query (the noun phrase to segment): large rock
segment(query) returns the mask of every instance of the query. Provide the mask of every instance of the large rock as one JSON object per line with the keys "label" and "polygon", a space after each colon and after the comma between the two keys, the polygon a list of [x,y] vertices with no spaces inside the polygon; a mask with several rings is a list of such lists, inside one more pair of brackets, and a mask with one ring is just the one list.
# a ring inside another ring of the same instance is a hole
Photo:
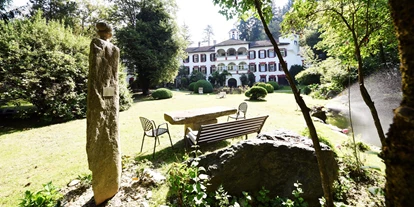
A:
{"label": "large rock", "polygon": [[[208,173],[211,177],[211,184],[208,188],[209,191],[214,191],[222,184],[224,188],[232,195],[241,195],[243,191],[254,193],[258,192],[264,187],[270,191],[270,196],[292,197],[292,192],[295,188],[293,183],[300,182],[304,191],[303,198],[312,206],[320,206],[318,199],[323,197],[323,193],[317,160],[311,140],[287,131],[278,130],[271,133],[263,133],[258,136],[259,139],[248,140],[240,142],[225,149],[201,157],[200,165],[205,167]],[[321,143],[323,152],[323,156],[327,165],[331,185],[337,177],[338,166],[334,158],[334,154],[329,147]]]}
{"label": "large rock", "polygon": [[98,33],[100,33],[101,39],[96,38],[92,40],[90,47],[87,105],[87,144],[86,148],[88,158],[89,168],[92,172],[92,186],[94,194],[94,200],[97,205],[112,197],[117,193],[120,186],[121,176],[121,160],[119,140],[119,127],[118,123],[119,111],[118,63],[119,61],[119,50],[116,46],[105,40],[111,36],[110,31],[106,24],[103,25],[98,23]]}

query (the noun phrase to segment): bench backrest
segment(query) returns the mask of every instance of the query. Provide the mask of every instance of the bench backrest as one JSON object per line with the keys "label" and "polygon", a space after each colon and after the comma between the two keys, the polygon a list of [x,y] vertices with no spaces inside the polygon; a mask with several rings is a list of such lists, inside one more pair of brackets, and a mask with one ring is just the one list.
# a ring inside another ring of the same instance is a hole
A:
{"label": "bench backrest", "polygon": [[221,123],[211,124],[205,125],[201,125],[197,135],[197,144],[200,144],[213,142],[241,136],[253,133],[260,133],[265,121],[269,117],[268,116],[263,116],[257,117],[238,120]]}

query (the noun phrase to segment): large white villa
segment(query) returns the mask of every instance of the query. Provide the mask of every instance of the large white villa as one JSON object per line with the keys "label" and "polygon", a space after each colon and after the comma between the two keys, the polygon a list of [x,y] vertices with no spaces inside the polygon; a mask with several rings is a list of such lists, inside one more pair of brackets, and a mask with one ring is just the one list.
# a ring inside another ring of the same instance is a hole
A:
{"label": "large white villa", "polygon": [[[208,77],[216,70],[220,71],[225,70],[229,71],[233,76],[227,76],[226,85],[230,87],[235,87],[241,85],[240,76],[249,72],[253,72],[256,78],[256,82],[262,82],[275,81],[282,85],[288,85],[287,81],[278,59],[269,40],[247,42],[239,39],[239,35],[237,29],[232,29],[229,33],[230,39],[211,46],[206,46],[190,47],[185,50],[188,54],[187,59],[183,60],[183,66],[187,68],[188,74],[195,70],[202,72]],[[302,58],[299,52],[299,37],[296,35],[292,35],[284,38],[279,38],[278,45],[289,69],[292,65],[302,65]]]}

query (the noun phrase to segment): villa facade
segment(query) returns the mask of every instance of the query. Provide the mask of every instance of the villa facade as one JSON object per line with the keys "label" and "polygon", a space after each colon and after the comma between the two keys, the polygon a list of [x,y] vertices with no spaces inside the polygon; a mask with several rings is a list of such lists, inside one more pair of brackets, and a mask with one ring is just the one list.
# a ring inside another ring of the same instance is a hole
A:
{"label": "villa facade", "polygon": [[[221,71],[226,70],[233,75],[227,77],[225,86],[234,87],[241,85],[240,76],[252,71],[256,78],[255,82],[262,82],[275,81],[282,85],[288,85],[286,78],[281,65],[274,51],[273,46],[269,40],[257,41],[247,41],[239,40],[237,30],[234,29],[229,32],[230,39],[211,46],[190,47],[186,49],[188,56],[183,62],[183,66],[187,69],[187,73],[189,74],[196,70],[204,74],[208,77],[215,71]],[[278,45],[284,60],[289,68],[293,65],[302,65],[302,58],[300,54],[299,38],[296,34],[289,37],[283,38],[279,38]]]}

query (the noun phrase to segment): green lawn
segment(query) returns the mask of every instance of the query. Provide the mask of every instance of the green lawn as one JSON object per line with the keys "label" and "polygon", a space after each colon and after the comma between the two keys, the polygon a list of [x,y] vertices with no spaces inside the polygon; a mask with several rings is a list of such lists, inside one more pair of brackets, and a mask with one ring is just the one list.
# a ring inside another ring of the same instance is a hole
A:
{"label": "green lawn", "polygon": [[[86,152],[86,118],[69,122],[4,134],[0,135],[0,206],[16,206],[26,190],[38,191],[42,188],[42,184],[52,181],[54,185],[61,187],[79,175],[89,173]],[[146,138],[143,152],[139,153],[141,144],[142,132],[139,116],[143,116],[154,120],[158,124],[163,122],[163,112],[213,106],[230,106],[237,107],[239,103],[246,100],[245,95],[228,95],[222,99],[217,99],[215,94],[207,94],[201,95],[174,91],[172,99],[160,100],[137,100],[129,110],[120,113],[119,121],[121,142],[121,151],[123,155],[128,155],[132,157],[146,157],[151,158],[153,145],[153,140]],[[270,115],[261,131],[271,131],[279,128],[283,128],[299,132],[305,129],[305,123],[292,94],[284,92],[280,93],[276,92],[267,96],[266,101],[248,102],[247,116]],[[181,156],[183,152],[183,125],[170,125],[171,136],[177,150],[171,151],[168,138],[161,139],[161,145],[157,147],[156,161],[160,163],[166,162],[164,168],[177,157]],[[347,136],[331,130],[323,124],[316,123],[316,128],[336,146],[346,140]],[[304,95],[305,100],[309,107],[315,105],[323,105],[328,101],[322,100],[314,100]],[[370,157],[369,162],[374,165],[381,165],[380,159]],[[220,117],[219,122],[226,121],[226,117]],[[253,139],[255,133],[248,137]]]}

